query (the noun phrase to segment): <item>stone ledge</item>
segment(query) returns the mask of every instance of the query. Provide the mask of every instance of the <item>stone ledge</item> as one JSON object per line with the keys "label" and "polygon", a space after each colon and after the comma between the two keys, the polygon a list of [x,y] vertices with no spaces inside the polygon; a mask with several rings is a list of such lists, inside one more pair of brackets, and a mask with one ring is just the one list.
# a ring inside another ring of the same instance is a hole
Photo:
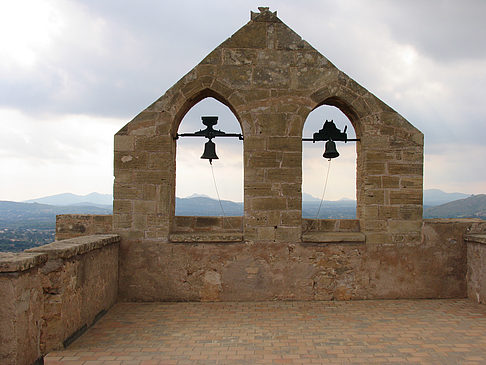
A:
{"label": "stone ledge", "polygon": [[174,233],[170,234],[169,241],[176,243],[214,243],[243,242],[243,233],[239,232],[186,232],[184,233]]}
{"label": "stone ledge", "polygon": [[468,234],[464,235],[464,240],[467,242],[473,242],[477,243],[486,244],[486,234]]}
{"label": "stone ledge", "polygon": [[16,253],[10,252],[0,252],[0,272],[3,273],[17,272],[24,271],[29,269],[40,265],[46,262],[48,258],[48,255],[44,253],[32,253],[20,252]]}
{"label": "stone ledge", "polygon": [[318,232],[314,231],[302,234],[302,241],[305,243],[365,243],[366,238],[364,233],[358,232]]}
{"label": "stone ledge", "polygon": [[53,243],[30,249],[24,251],[27,252],[33,252],[44,253],[48,255],[50,259],[56,259],[60,258],[64,259],[83,254],[110,244],[120,242],[120,236],[113,234],[107,234],[105,235],[99,235],[83,236],[65,240],[52,242]]}
{"label": "stone ledge", "polygon": [[481,223],[485,221],[479,218],[428,218],[423,220],[424,223],[433,224],[441,224],[460,223]]}

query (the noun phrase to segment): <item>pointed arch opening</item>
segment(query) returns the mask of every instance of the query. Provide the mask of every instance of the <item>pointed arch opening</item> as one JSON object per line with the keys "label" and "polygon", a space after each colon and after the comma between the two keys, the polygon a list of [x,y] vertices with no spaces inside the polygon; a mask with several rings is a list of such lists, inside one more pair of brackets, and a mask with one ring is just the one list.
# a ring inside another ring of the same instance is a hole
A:
{"label": "pointed arch opening", "polygon": [[[341,231],[346,230],[359,231],[359,224],[356,219],[357,205],[357,149],[356,142],[336,142],[336,148],[339,153],[339,157],[329,160],[323,157],[326,142],[303,142],[302,159],[302,215],[304,227],[304,233],[309,230],[323,231]],[[303,138],[312,138],[313,134],[323,128],[325,120],[333,121],[338,129],[342,132],[347,125],[347,139],[357,139],[353,125],[348,117],[337,107],[329,105],[321,105],[313,110],[308,116],[304,124],[303,133]],[[340,222],[344,220],[350,220],[344,224]]]}
{"label": "pointed arch opening", "polygon": [[[211,165],[207,159],[201,159],[207,139],[199,137],[181,137],[177,140],[176,151],[176,174],[175,231],[196,230],[200,228],[210,228],[215,231],[227,229],[232,230],[241,230],[244,207],[243,198],[243,143],[237,138],[227,138],[217,137],[212,140],[216,145],[216,153],[219,158],[212,161]],[[241,127],[236,117],[228,107],[213,97],[206,97],[193,106],[183,117],[178,129],[177,133],[193,133],[205,128],[201,120],[201,116],[218,116],[218,121],[214,128],[229,133],[241,133]]]}

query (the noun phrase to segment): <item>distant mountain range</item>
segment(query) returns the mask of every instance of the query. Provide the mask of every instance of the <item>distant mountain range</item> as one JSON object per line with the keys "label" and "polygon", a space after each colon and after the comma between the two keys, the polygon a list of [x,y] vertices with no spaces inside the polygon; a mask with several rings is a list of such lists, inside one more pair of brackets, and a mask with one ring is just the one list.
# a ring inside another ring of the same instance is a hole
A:
{"label": "distant mountain range", "polygon": [[[187,198],[176,198],[176,215],[214,216],[222,216],[222,210],[219,201],[205,196],[196,196]],[[356,217],[356,202],[351,200],[341,200],[339,201],[324,201],[319,212],[319,218],[332,218],[351,219]],[[223,200],[221,202],[224,211],[224,215],[229,216],[239,216],[243,215],[244,207],[242,202],[235,202]],[[315,218],[319,209],[320,199],[313,201],[303,201],[302,206],[303,218]]]}
{"label": "distant mountain range", "polygon": [[[54,225],[56,214],[112,214],[112,194],[105,194],[93,193],[86,195],[79,195],[66,193],[29,200],[22,203],[18,202],[0,201],[0,226],[14,223],[27,226],[33,222]],[[437,189],[426,189],[424,193],[424,218],[485,217],[486,205],[486,199],[484,194],[470,196],[463,193],[447,193]],[[194,194],[189,197],[183,198],[176,198],[176,215],[217,216],[222,214],[221,207],[219,201],[201,194]],[[324,201],[320,209],[319,218],[356,218],[356,200],[342,199],[337,201]],[[320,205],[320,199],[304,192],[302,206],[303,218],[315,218]],[[237,202],[222,200],[221,204],[225,215],[232,216],[242,216],[244,210],[242,202]]]}
{"label": "distant mountain range", "polygon": [[[104,206],[108,205],[112,205],[113,198],[113,194],[102,194],[94,192],[86,195],[79,195],[68,193],[59,194],[23,201],[25,203],[36,203],[62,206],[69,205],[85,205],[96,206],[100,205]],[[438,189],[424,189],[424,206],[434,206],[444,204],[452,201],[469,197],[472,194],[458,193],[448,193]],[[320,198],[315,197],[307,193],[303,193],[303,201],[308,202],[320,202]],[[201,197],[209,198],[209,196],[202,194],[195,193],[185,198],[178,198],[183,199]],[[337,201],[352,201],[354,200],[344,198]]]}
{"label": "distant mountain range", "polygon": [[93,206],[77,205],[56,206],[36,203],[25,203],[6,201],[0,201],[0,228],[55,228],[55,223],[56,215],[61,214],[112,214],[112,207],[110,206],[107,208]]}
{"label": "distant mountain range", "polygon": [[464,199],[460,199],[437,206],[424,209],[424,217],[429,218],[477,218],[486,219],[486,194],[479,194],[470,196]]}
{"label": "distant mountain range", "polygon": [[[24,202],[0,201],[0,252],[17,252],[32,247],[54,241],[56,215],[63,214],[112,214],[112,195],[93,193],[83,196],[72,194],[62,194],[34,199]],[[445,193],[439,190],[433,189],[424,191],[424,218],[479,218],[486,219],[486,194],[482,194],[469,196],[461,193]],[[226,216],[242,216],[244,211],[243,203],[224,200],[220,202],[202,194],[194,194],[186,198],[176,198],[176,215],[203,216],[222,216],[221,205]],[[352,219],[356,217],[356,200],[343,199],[336,201],[324,201],[321,206],[320,200],[308,194],[303,194],[302,213],[303,218],[315,218],[319,210],[319,219]],[[446,203],[438,205],[441,201]]]}
{"label": "distant mountain range", "polygon": [[[424,218],[479,218],[486,219],[486,195],[482,194],[469,196],[468,194],[458,193],[446,193],[436,189],[424,190]],[[305,218],[315,218],[319,211],[319,219],[352,219],[356,218],[356,201],[348,199],[343,199],[336,201],[324,201],[321,206],[320,200],[308,194],[303,194],[302,209],[302,216]],[[190,198],[176,198],[176,215],[217,216],[222,214],[221,208],[218,201],[209,197],[197,194],[193,194]],[[220,203],[223,207],[225,215],[230,216],[234,216],[243,215],[243,203],[224,200]]]}
{"label": "distant mountain range", "polygon": [[470,194],[460,193],[454,192],[456,193],[446,193],[441,190],[437,189],[425,189],[423,195],[423,200],[424,206],[436,206],[444,204],[455,200],[464,199],[472,195]]}
{"label": "distant mountain range", "polygon": [[70,193],[66,193],[43,197],[35,199],[26,200],[24,203],[35,203],[52,205],[59,206],[73,206],[77,205],[82,206],[100,206],[104,208],[107,206],[112,206],[113,200],[113,194],[102,194],[94,192],[86,195],[78,195]]}
{"label": "distant mountain range", "polygon": [[[59,194],[23,201],[25,203],[36,203],[61,206],[85,205],[86,206],[98,206],[105,208],[112,205],[113,197],[111,194],[102,194],[94,192],[86,195],[79,195],[68,193]],[[460,193],[448,193],[438,189],[426,189],[424,192],[424,206],[436,206],[460,199],[464,199],[470,196],[470,194]],[[320,198],[315,197],[307,193],[303,193],[303,202],[320,202]],[[176,198],[179,199],[202,198],[211,198],[206,195],[195,193],[185,198]],[[350,199],[344,198],[333,202],[354,202]]]}
{"label": "distant mountain range", "polygon": [[320,199],[315,197],[310,194],[304,192],[302,195],[302,200],[305,201],[311,202],[315,201],[320,202]]}
{"label": "distant mountain range", "polygon": [[[218,216],[223,215],[219,201],[205,196],[196,196],[192,195],[192,197],[184,198],[176,198],[176,215],[183,216]],[[234,202],[226,200],[222,200],[221,203],[224,211],[224,215],[229,216],[243,216],[243,203],[239,202]]]}

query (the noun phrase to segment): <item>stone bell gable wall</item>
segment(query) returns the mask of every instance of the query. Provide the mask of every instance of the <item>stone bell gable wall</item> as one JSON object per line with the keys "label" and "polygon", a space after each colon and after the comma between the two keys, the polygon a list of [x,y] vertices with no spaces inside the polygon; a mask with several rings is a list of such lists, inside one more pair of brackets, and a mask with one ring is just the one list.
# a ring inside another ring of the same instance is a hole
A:
{"label": "stone bell gable wall", "polygon": [[[120,293],[128,299],[187,300],[208,299],[203,294],[206,281],[220,283],[209,297],[229,293],[225,299],[241,299],[233,285],[252,286],[250,282],[221,284],[222,268],[200,265],[198,280],[183,270],[184,263],[178,261],[183,255],[190,261],[204,262],[200,255],[229,253],[231,249],[217,242],[225,242],[225,235],[239,232],[220,232],[220,236],[213,237],[215,246],[202,248],[195,238],[185,245],[179,243],[180,233],[175,219],[176,135],[180,122],[189,109],[206,97],[213,97],[229,107],[239,121],[244,138],[244,215],[241,225],[241,242],[232,244],[239,252],[249,245],[255,245],[255,252],[273,247],[278,251],[286,245],[300,245],[303,239],[302,200],[302,129],[308,115],[315,108],[324,104],[336,106],[348,117],[361,141],[357,143],[357,214],[359,229],[349,241],[361,245],[351,266],[357,270],[365,264],[359,258],[361,251],[379,252],[381,247],[418,245],[421,241],[422,211],[423,135],[401,116],[343,73],[266,8],[260,8],[261,13],[252,13],[250,21],[213,51],[162,96],[115,135],[114,231],[121,236]],[[270,297],[308,298],[302,294],[284,289]],[[175,260],[166,262],[161,256],[181,251]],[[236,271],[226,274],[228,278],[244,268],[237,265]],[[323,242],[328,243],[332,241],[322,232]],[[341,244],[347,240],[340,236],[334,240]],[[346,247],[342,252],[350,260]],[[289,286],[298,286],[296,280]]]}

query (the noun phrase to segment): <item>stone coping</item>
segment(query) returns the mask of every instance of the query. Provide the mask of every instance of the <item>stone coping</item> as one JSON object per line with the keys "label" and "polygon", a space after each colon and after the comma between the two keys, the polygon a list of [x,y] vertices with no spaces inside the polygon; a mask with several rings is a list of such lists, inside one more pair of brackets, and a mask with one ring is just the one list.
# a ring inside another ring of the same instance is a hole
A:
{"label": "stone coping", "polygon": [[176,232],[170,234],[169,241],[176,243],[222,243],[239,242],[243,242],[243,232],[188,232],[180,233]]}
{"label": "stone coping", "polygon": [[478,233],[476,234],[465,234],[464,236],[464,240],[467,242],[474,242],[484,244],[486,244],[486,233]]}
{"label": "stone coping", "polygon": [[48,255],[44,253],[10,252],[0,252],[0,273],[18,272],[27,270],[42,264],[46,262],[48,258]]}
{"label": "stone coping", "polygon": [[428,219],[423,219],[423,222],[428,223],[444,224],[455,223],[482,223],[486,221],[479,218],[426,218]]}
{"label": "stone coping", "polygon": [[364,233],[358,232],[328,232],[310,231],[302,235],[302,242],[307,243],[365,243],[366,237]]}
{"label": "stone coping", "polygon": [[29,252],[44,253],[48,255],[49,259],[56,259],[60,258],[64,259],[83,254],[110,244],[120,242],[120,236],[113,234],[106,234],[104,235],[98,235],[82,236],[64,240],[52,242],[52,243],[38,247],[26,250],[23,252]]}
{"label": "stone coping", "polygon": [[[169,241],[175,243],[220,243],[243,242],[244,240],[243,233],[239,232],[177,232],[170,234]],[[302,235],[302,242],[307,243],[365,243],[366,237],[364,233],[358,232],[327,232],[311,231]]]}
{"label": "stone coping", "polygon": [[56,217],[94,217],[111,217],[114,215],[112,214],[57,214]]}

